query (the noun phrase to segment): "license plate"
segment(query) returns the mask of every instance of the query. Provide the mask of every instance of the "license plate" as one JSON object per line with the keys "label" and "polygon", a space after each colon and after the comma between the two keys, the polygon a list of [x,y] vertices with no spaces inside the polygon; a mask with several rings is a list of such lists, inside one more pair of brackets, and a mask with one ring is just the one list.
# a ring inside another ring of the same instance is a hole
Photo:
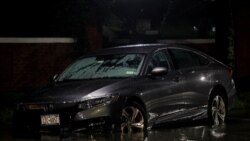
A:
{"label": "license plate", "polygon": [[53,125],[60,125],[60,119],[59,114],[51,114],[47,115],[41,115],[41,124],[42,126]]}

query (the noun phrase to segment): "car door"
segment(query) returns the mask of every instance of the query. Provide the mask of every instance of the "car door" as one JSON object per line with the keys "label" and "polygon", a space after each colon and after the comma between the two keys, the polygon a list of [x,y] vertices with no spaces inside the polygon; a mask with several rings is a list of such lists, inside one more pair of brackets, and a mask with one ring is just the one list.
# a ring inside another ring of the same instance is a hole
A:
{"label": "car door", "polygon": [[174,64],[176,69],[177,68],[180,72],[181,71],[185,78],[183,82],[184,87],[183,85],[184,91],[183,96],[185,107],[185,108],[187,112],[191,110],[194,111],[193,115],[197,114],[203,110],[201,109],[206,109],[206,106],[208,102],[208,93],[211,85],[209,77],[209,68],[208,70],[209,61],[204,57],[193,51],[183,49],[179,49],[173,48],[168,50],[173,59]]}
{"label": "car door", "polygon": [[168,73],[166,75],[160,76],[154,76],[146,77],[141,84],[142,92],[146,107],[149,114],[149,120],[153,120],[152,122],[156,124],[164,122],[170,120],[174,119],[182,107],[183,103],[182,93],[183,91],[182,83],[179,79],[179,78],[181,74],[179,72],[174,70],[168,60],[170,60],[169,59],[166,53],[166,50],[159,50],[155,52],[154,52],[148,62],[147,68],[146,70],[147,74],[150,74],[153,68],[158,67],[165,67],[168,69]]}

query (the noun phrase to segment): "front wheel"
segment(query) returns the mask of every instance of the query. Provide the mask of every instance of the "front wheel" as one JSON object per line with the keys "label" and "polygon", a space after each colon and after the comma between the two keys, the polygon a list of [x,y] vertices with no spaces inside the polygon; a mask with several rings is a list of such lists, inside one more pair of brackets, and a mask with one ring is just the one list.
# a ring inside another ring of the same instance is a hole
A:
{"label": "front wheel", "polygon": [[130,104],[129,104],[122,109],[121,118],[120,116],[121,121],[120,125],[120,129],[122,133],[140,132],[144,130],[145,129],[147,125],[146,123],[147,123],[145,114],[145,110],[138,104],[134,102]]}
{"label": "front wheel", "polygon": [[225,98],[223,96],[219,95],[215,95],[210,99],[209,104],[208,111],[209,116],[209,120],[211,124],[216,125],[221,125],[225,123],[225,121],[227,113],[227,106],[225,102]]}

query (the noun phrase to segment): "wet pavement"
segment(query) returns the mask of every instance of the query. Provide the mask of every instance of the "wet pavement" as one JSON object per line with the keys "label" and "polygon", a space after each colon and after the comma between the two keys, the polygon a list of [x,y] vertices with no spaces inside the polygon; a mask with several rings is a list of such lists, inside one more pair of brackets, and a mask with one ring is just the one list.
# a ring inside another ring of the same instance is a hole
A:
{"label": "wet pavement", "polygon": [[199,124],[190,126],[190,125],[168,127],[153,129],[144,133],[125,134],[117,133],[73,133],[67,134],[60,136],[61,135],[45,134],[39,134],[39,136],[33,137],[13,137],[8,130],[4,130],[0,131],[0,141],[209,141],[213,140],[228,141],[250,141],[250,122],[240,121],[231,121],[225,125],[217,126],[212,126]]}

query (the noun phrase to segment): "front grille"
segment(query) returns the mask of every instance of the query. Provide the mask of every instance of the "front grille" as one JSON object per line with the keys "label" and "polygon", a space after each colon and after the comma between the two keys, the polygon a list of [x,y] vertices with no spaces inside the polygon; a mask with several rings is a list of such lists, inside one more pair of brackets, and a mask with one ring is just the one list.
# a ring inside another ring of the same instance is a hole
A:
{"label": "front grille", "polygon": [[24,107],[22,109],[25,111],[35,111],[33,110],[37,111],[36,110],[47,112],[55,110],[54,109],[54,105],[52,104],[27,104],[22,106]]}
{"label": "front grille", "polygon": [[25,109],[30,110],[42,110],[46,109],[46,106],[44,105],[30,104],[32,105],[27,105],[26,104]]}

